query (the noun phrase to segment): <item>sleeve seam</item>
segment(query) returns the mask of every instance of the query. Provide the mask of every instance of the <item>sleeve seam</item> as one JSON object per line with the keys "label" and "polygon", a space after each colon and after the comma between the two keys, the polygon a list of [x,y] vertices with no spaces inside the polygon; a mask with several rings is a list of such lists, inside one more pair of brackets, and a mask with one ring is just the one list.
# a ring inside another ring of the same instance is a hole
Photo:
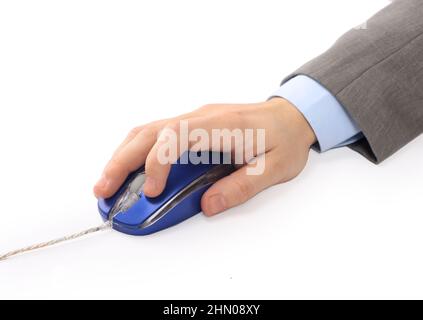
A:
{"label": "sleeve seam", "polygon": [[400,52],[410,44],[422,36],[423,36],[423,31],[416,36],[411,39],[402,46],[385,57],[376,63],[370,66],[343,88],[336,93],[334,94],[337,96],[341,94],[345,90],[352,85],[357,81],[362,78],[365,74],[372,70],[393,56]]}

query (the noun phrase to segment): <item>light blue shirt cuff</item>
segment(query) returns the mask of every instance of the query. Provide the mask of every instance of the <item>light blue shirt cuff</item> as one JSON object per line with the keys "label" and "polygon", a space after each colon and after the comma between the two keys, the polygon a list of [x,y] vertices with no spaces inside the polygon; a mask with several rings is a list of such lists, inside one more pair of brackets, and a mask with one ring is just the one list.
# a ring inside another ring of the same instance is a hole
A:
{"label": "light blue shirt cuff", "polygon": [[361,131],[353,120],[349,115],[344,108],[330,92],[316,81],[304,75],[300,75],[293,78],[281,86],[271,97],[282,97],[294,105],[304,116],[314,131],[317,138],[318,144],[317,149],[322,152],[326,151],[330,149],[347,145],[357,141],[363,137]]}

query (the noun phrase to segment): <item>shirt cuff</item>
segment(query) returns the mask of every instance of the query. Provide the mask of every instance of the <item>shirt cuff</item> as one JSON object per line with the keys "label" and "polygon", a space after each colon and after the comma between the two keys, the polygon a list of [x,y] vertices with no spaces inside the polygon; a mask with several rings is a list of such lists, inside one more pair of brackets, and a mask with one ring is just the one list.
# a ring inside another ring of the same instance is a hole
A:
{"label": "shirt cuff", "polygon": [[299,75],[284,83],[271,97],[280,97],[285,99],[295,106],[304,116],[312,128],[317,138],[318,145],[316,147],[319,151],[323,152],[330,149],[347,145],[357,141],[363,137],[361,131],[353,120],[344,108],[330,92],[316,81],[304,75]]}

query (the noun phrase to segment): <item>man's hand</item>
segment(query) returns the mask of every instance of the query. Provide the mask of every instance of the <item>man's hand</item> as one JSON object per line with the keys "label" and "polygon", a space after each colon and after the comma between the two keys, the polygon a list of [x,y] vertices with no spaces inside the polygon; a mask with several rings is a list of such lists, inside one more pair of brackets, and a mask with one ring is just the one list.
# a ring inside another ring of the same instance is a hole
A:
{"label": "man's hand", "polygon": [[[164,190],[171,165],[162,165],[158,159],[158,154],[162,141],[159,134],[165,129],[171,129],[178,133],[181,120],[187,121],[190,130],[201,128],[210,133],[212,129],[242,129],[265,129],[266,135],[265,154],[256,156],[265,156],[265,167],[262,175],[247,175],[247,168],[252,164],[246,163],[231,175],[222,179],[213,185],[203,196],[201,205],[203,211],[206,215],[211,216],[243,203],[268,187],[291,180],[303,170],[307,161],[310,147],[316,140],[315,134],[301,113],[285,99],[275,98],[266,102],[254,104],[228,105],[207,105],[187,114],[171,119],[162,120],[138,127],[132,130],[116,151],[105,169],[102,177],[94,188],[94,192],[97,197],[109,198],[118,190],[129,174],[145,164],[146,180],[144,187],[144,193],[150,197],[156,197]],[[214,145],[202,146],[214,151],[218,151]]]}

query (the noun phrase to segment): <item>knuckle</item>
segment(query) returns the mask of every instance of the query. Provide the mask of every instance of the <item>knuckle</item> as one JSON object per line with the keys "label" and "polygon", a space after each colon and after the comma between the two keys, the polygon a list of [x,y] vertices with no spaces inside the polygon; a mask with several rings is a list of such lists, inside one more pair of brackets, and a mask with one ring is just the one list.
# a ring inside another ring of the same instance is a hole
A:
{"label": "knuckle", "polygon": [[130,130],[127,136],[130,140],[131,139],[135,137],[142,131],[143,127],[141,126],[137,127],[136,127]]}
{"label": "knuckle", "polygon": [[175,132],[179,132],[180,126],[180,122],[175,120],[171,120],[173,121],[169,121],[164,127],[164,130],[169,130],[170,132],[170,130]]}
{"label": "knuckle", "polygon": [[104,174],[109,177],[113,177],[118,175],[123,172],[126,173],[128,172],[128,167],[122,162],[117,159],[112,159],[109,164],[105,170]]}
{"label": "knuckle", "polygon": [[157,132],[154,128],[150,127],[146,127],[138,134],[141,134],[144,139],[148,139],[155,138],[157,134]]}
{"label": "knuckle", "polygon": [[206,104],[197,109],[200,111],[210,112],[213,111],[218,111],[224,109],[222,104]]}
{"label": "knuckle", "polygon": [[167,157],[163,158],[160,154],[156,148],[155,150],[153,150],[149,153],[145,162],[145,168],[147,172],[151,175],[160,175],[163,168],[169,161],[171,161],[170,157]]}
{"label": "knuckle", "polygon": [[238,199],[237,199],[241,204],[251,198],[254,194],[254,187],[252,183],[251,183],[247,180],[241,181],[237,179],[237,180],[234,181],[234,183],[238,192],[237,191]]}
{"label": "knuckle", "polygon": [[212,108],[212,105],[210,104],[206,104],[197,109],[200,110],[208,110]]}
{"label": "knuckle", "polygon": [[158,175],[157,174],[157,166],[156,164],[155,157],[151,157],[149,158],[148,158],[145,164],[145,168],[147,175],[152,176]]}
{"label": "knuckle", "polygon": [[232,111],[228,111],[227,115],[227,119],[235,125],[235,127],[239,128],[243,128],[244,126],[244,119],[245,115],[243,112],[234,110],[230,110]]}

